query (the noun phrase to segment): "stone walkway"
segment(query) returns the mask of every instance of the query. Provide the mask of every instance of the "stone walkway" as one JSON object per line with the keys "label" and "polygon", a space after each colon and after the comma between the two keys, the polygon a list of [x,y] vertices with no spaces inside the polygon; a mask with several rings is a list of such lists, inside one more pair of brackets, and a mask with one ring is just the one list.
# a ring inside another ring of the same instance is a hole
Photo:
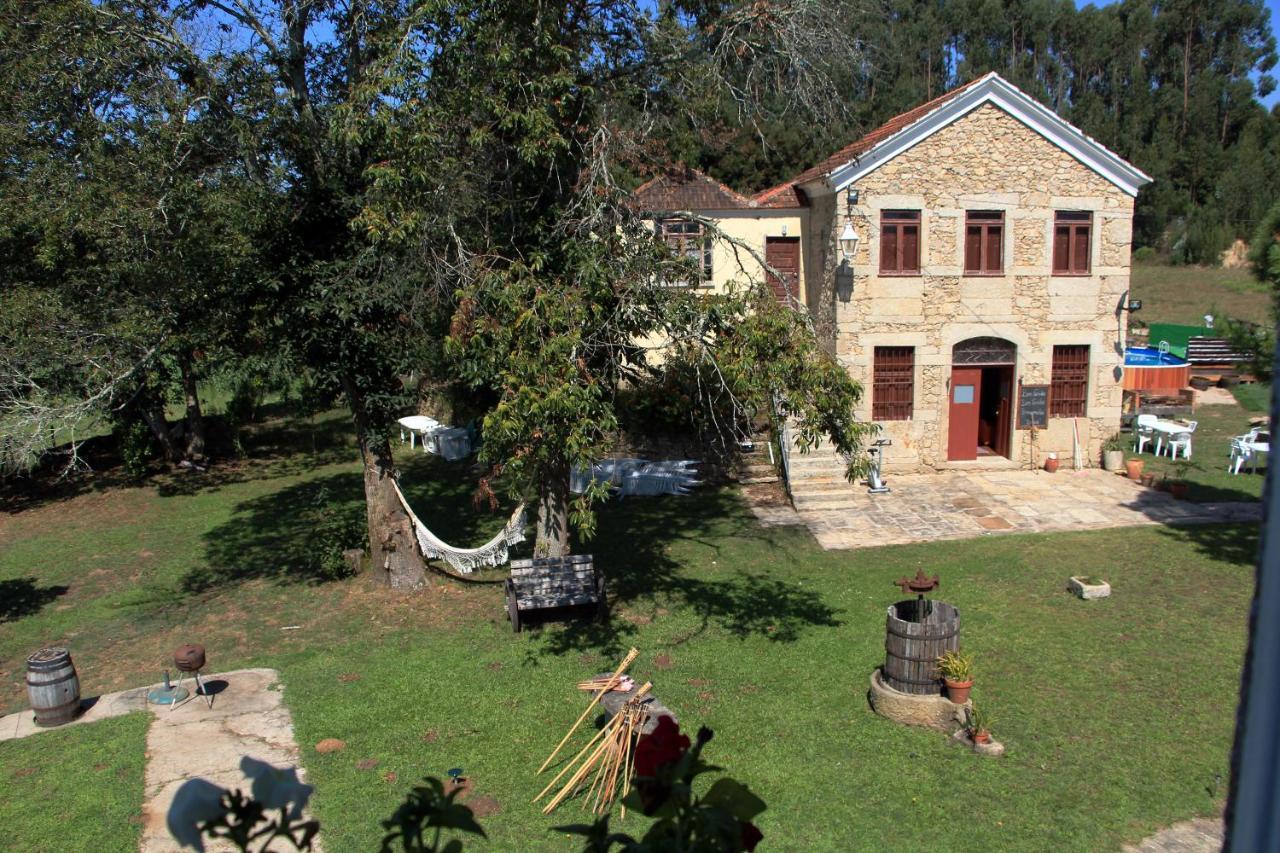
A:
{"label": "stone walkway", "polygon": [[806,526],[825,550],[844,549],[972,537],[995,533],[1018,533],[1110,528],[1134,525],[1179,524],[1261,520],[1261,504],[1252,502],[1195,503],[1175,500],[1169,494],[1148,488],[1119,475],[1093,468],[1082,471],[961,471],[922,475],[902,475],[889,478],[890,494],[870,496],[865,487],[831,479],[824,483],[808,483],[794,495],[795,512],[788,512],[774,501],[749,501],[758,520],[768,526],[797,522]]}
{"label": "stone walkway", "polygon": [[[211,709],[202,697],[195,696],[171,710],[146,703],[147,687],[102,696],[71,725],[81,725],[135,711],[152,711],[155,717],[147,733],[147,764],[144,777],[143,834],[140,849],[144,853],[169,853],[181,849],[168,833],[165,818],[175,792],[188,779],[200,777],[220,785],[248,790],[249,784],[238,767],[245,754],[280,767],[299,766],[299,753],[288,708],[284,705],[275,669],[249,669],[202,677],[214,698]],[[0,741],[54,730],[35,727],[31,710],[0,718]],[[233,849],[209,844],[208,850]],[[306,773],[299,767],[300,778]]]}
{"label": "stone walkway", "polygon": [[1169,827],[1144,840],[1138,845],[1126,845],[1123,849],[1123,853],[1217,853],[1222,849],[1224,840],[1224,829],[1222,819],[1197,819],[1190,821],[1182,822]]}

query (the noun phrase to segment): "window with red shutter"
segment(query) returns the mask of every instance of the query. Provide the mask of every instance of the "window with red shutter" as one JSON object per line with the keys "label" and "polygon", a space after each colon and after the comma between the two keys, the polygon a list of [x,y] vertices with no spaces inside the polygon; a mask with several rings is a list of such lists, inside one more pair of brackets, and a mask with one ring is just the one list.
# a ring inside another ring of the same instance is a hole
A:
{"label": "window with red shutter", "polygon": [[967,211],[966,219],[965,254],[964,269],[966,275],[998,275],[1003,273],[1003,245],[1004,211]]}
{"label": "window with red shutter", "polygon": [[1053,353],[1049,406],[1050,417],[1081,417],[1086,416],[1090,346],[1086,345],[1060,345],[1054,347]]}
{"label": "window with red shutter", "polygon": [[872,417],[873,421],[910,420],[913,414],[914,382],[914,347],[874,347]]}
{"label": "window with red shutter", "polygon": [[880,263],[880,272],[886,274],[918,274],[920,270],[920,210],[886,210],[881,212]]}
{"label": "window with red shutter", "polygon": [[1087,211],[1057,211],[1055,215],[1053,257],[1053,275],[1088,275],[1090,271],[1091,243],[1091,226],[1092,214]]}

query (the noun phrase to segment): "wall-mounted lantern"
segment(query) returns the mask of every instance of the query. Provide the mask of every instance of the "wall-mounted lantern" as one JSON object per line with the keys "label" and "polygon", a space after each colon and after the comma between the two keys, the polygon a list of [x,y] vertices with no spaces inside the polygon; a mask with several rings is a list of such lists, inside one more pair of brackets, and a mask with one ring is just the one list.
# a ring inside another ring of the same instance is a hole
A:
{"label": "wall-mounted lantern", "polygon": [[838,239],[839,245],[843,258],[847,261],[852,261],[855,252],[860,239],[851,222],[847,221]]}
{"label": "wall-mounted lantern", "polygon": [[852,211],[852,208],[858,203],[860,195],[859,190],[851,186],[846,191],[846,198],[847,210],[851,215]]}

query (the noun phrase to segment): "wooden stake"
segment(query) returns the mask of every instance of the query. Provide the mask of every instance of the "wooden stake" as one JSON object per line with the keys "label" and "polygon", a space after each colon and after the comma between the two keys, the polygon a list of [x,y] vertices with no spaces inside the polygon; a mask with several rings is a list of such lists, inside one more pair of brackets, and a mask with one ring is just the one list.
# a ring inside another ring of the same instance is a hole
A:
{"label": "wooden stake", "polygon": [[607,745],[606,742],[601,744],[583,764],[561,791],[543,809],[543,814],[550,814],[572,791],[576,790]]}
{"label": "wooden stake", "polygon": [[536,796],[532,802],[535,802],[543,797],[578,761],[595,743],[609,731],[610,725],[606,724],[573,759],[568,762],[551,782]]}
{"label": "wooden stake", "polygon": [[608,684],[596,693],[589,705],[537,771],[539,774],[544,771],[565,744],[599,701],[612,687],[617,680],[636,658],[639,653],[637,649],[631,648],[622,662],[610,678]]}

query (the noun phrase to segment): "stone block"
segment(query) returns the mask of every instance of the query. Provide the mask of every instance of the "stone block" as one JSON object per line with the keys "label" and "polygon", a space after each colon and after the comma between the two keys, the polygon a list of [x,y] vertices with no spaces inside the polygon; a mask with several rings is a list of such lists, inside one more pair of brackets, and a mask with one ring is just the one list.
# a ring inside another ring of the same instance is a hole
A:
{"label": "stone block", "polygon": [[971,707],[973,703],[957,704],[940,695],[918,695],[904,693],[886,685],[881,678],[881,672],[878,667],[871,675],[870,682],[869,701],[875,712],[898,723],[928,728],[949,733],[963,725],[966,718],[966,708]]}

